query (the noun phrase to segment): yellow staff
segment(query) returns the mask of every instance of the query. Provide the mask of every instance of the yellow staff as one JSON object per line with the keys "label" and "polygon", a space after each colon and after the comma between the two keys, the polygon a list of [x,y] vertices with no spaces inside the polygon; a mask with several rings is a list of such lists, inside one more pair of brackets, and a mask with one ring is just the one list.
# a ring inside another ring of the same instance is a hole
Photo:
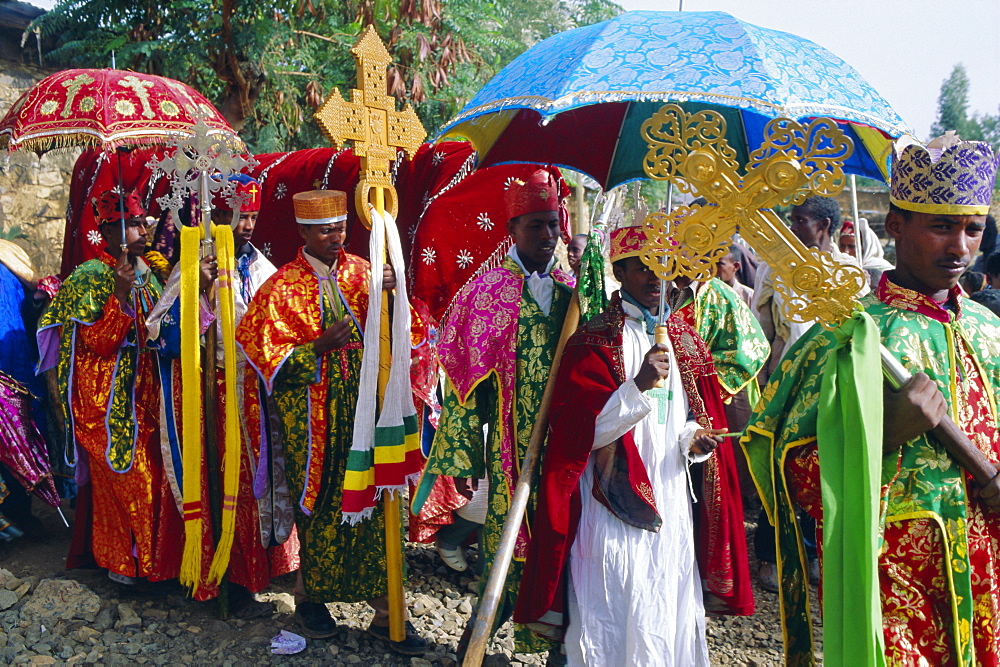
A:
{"label": "yellow staff", "polygon": [[[411,106],[407,105],[402,112],[396,111],[394,99],[387,94],[386,69],[392,60],[371,24],[351,50],[357,63],[357,76],[359,87],[351,91],[351,101],[345,103],[336,87],[315,115],[321,129],[330,141],[340,147],[348,140],[352,141],[354,152],[360,159],[362,176],[355,193],[356,211],[367,226],[371,228],[370,204],[381,221],[386,219],[387,212],[394,218],[398,211],[398,203],[388,167],[400,148],[412,157],[427,135]],[[404,641],[406,637],[402,575],[402,547],[399,499],[398,494],[384,493],[387,575],[390,615],[390,639],[395,642]],[[388,297],[381,300],[378,388],[378,405],[382,411],[391,367],[391,347]],[[375,271],[385,264],[387,243],[381,243],[381,257],[370,257]]]}

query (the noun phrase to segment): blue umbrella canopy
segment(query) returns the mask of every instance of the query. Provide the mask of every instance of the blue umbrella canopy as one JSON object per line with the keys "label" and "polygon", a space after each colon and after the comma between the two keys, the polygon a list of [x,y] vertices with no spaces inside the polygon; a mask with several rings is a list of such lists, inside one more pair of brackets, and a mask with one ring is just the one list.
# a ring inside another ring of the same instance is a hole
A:
{"label": "blue umbrella canopy", "polygon": [[499,72],[439,134],[439,138],[467,138],[477,146],[483,166],[515,161],[548,162],[583,171],[607,188],[644,176],[641,163],[645,148],[639,136],[639,125],[665,102],[679,102],[689,111],[708,108],[721,112],[727,121],[730,143],[743,157],[758,147],[764,125],[773,118],[786,117],[803,122],[820,116],[835,119],[855,142],[856,152],[845,171],[884,180],[888,174],[891,140],[910,131],[896,112],[849,64],[814,42],[786,33],[751,25],[723,12],[659,12],[637,11],[624,13],[608,21],[560,33],[532,47]]}

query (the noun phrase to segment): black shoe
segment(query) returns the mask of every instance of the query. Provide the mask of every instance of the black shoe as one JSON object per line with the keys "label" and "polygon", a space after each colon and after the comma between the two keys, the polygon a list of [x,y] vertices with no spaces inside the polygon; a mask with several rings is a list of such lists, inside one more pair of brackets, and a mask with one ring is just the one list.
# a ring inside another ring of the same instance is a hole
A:
{"label": "black shoe", "polygon": [[304,635],[309,638],[318,639],[329,638],[336,634],[338,628],[325,604],[308,601],[297,603],[295,612]]}
{"label": "black shoe", "polygon": [[415,628],[408,620],[405,625],[406,633],[406,637],[403,641],[397,642],[390,641],[389,626],[383,626],[369,625],[367,632],[371,635],[388,643],[393,650],[401,655],[416,656],[423,655],[428,650],[428,642],[417,634]]}

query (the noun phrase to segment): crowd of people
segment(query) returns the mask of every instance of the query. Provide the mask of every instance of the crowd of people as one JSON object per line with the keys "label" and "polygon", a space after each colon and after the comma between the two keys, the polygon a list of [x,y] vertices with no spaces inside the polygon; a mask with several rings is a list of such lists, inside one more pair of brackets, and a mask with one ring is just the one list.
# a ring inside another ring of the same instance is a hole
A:
{"label": "crowd of people", "polygon": [[[849,335],[788,317],[781,276],[736,235],[710,281],[661,281],[642,261],[643,227],[622,226],[608,233],[607,259],[618,285],[604,310],[584,320],[556,355],[589,235],[566,236],[566,211],[557,173],[547,168],[509,183],[504,193],[511,247],[501,264],[459,289],[435,342],[440,368],[441,418],[423,420],[429,453],[408,513],[411,532],[433,541],[446,567],[466,571],[466,545],[478,540],[480,571],[490,572],[552,368],[557,367],[539,478],[518,534],[494,625],[515,620],[517,652],[549,652],[550,664],[708,664],[705,614],[754,614],[748,546],[754,549],[761,587],[781,594],[788,660],[812,660],[808,589],[822,579],[825,483],[844,472],[823,457],[832,436],[819,434],[838,405],[820,384]],[[865,219],[845,221],[835,200],[815,196],[795,203],[788,216],[791,231],[806,247],[863,270],[868,280],[854,297],[881,341],[913,376],[897,390],[887,390],[875,417],[836,434],[844,448],[869,433],[882,464],[877,579],[885,656],[898,664],[994,663],[1000,652],[1000,594],[996,582],[998,481],[975,483],[933,431],[947,415],[990,462],[1000,462],[997,419],[1000,253],[984,255],[981,275],[972,271],[983,236],[997,233],[989,217],[998,161],[986,144],[949,138],[926,147],[910,146],[895,157],[886,227],[896,261],[886,261],[882,242]],[[225,401],[239,401],[239,490],[222,503],[233,513],[226,590],[235,613],[250,617],[271,611],[254,597],[277,576],[297,570],[296,613],[303,635],[320,640],[338,632],[326,602],[367,602],[375,612],[368,631],[404,655],[420,655],[428,644],[407,621],[405,640],[390,640],[384,507],[359,522],[342,522],[341,513],[359,393],[370,273],[370,262],[345,251],[348,206],[344,192],[319,190],[294,195],[296,222],[303,244],[294,260],[278,269],[251,242],[262,205],[258,181],[239,174],[232,185],[245,200],[237,219],[225,200],[214,201],[213,220],[224,235],[232,230],[235,261],[232,275],[211,255],[198,259],[198,333],[216,328],[218,349],[204,352],[210,383],[225,387],[224,337],[238,342],[237,392],[219,391],[214,441],[226,441]],[[221,527],[208,511],[209,466],[190,467],[183,438],[211,429],[185,427],[182,271],[157,274],[147,263],[146,214],[136,193],[111,190],[92,200],[106,251],[78,267],[60,286],[36,283],[15,251],[0,245],[3,322],[19,321],[17,344],[26,351],[36,317],[38,349],[30,354],[0,354],[4,376],[45,397],[29,361],[50,374],[65,428],[65,460],[75,470],[76,512],[68,566],[97,565],[122,586],[149,587],[178,577],[192,544],[201,561],[189,592],[199,601],[221,594],[212,572]],[[235,298],[235,332],[227,329],[217,286],[230,280]],[[757,497],[762,505],[751,546],[744,530],[744,499]],[[0,540],[19,536],[14,505],[4,503]],[[202,479],[202,500],[192,503],[183,490],[193,474]],[[568,240],[569,272],[558,268],[555,252],[560,237]],[[391,294],[398,276],[385,264],[381,284]],[[838,571],[823,583],[828,591],[847,585]]]}

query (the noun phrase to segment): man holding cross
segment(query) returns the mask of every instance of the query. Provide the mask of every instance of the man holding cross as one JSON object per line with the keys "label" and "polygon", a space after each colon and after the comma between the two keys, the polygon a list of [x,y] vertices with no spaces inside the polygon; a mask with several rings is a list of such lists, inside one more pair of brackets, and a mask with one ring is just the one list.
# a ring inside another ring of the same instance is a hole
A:
{"label": "man holding cross", "polygon": [[[225,440],[225,400],[239,401],[243,437],[234,539],[227,571],[231,607],[239,618],[248,618],[269,614],[274,605],[254,602],[251,594],[265,590],[273,577],[298,569],[298,542],[293,532],[293,513],[285,478],[280,437],[268,416],[275,411],[254,370],[248,367],[243,352],[237,351],[236,395],[226,397],[223,346],[218,291],[212,304],[204,292],[219,277],[214,255],[201,259],[200,320],[203,334],[211,325],[218,328],[216,379],[218,390],[216,437],[222,460]],[[180,264],[170,274],[162,295],[148,318],[148,338],[163,358],[162,400],[173,409],[164,411],[160,426],[162,442],[167,443],[173,455],[164,460],[179,506],[183,501],[173,460],[180,461],[183,405],[181,387]],[[219,193],[213,200],[212,223],[231,227],[235,243],[234,322],[241,321],[254,294],[277,269],[251,242],[261,206],[260,182],[242,173],[228,177],[242,201],[238,220],[232,225],[233,206]],[[214,552],[211,512],[203,513],[202,578],[191,593],[196,600],[206,600],[218,595],[218,586],[207,583]],[[208,476],[213,473],[221,486],[221,475],[204,469],[203,507],[209,507]]]}
{"label": "man holding cross", "polygon": [[[325,602],[367,602],[376,612],[367,632],[388,642],[389,618],[384,504],[378,503],[369,517],[354,524],[342,522],[342,499],[359,391],[363,346],[363,328],[369,305],[369,261],[346,252],[347,205],[345,192],[318,190],[295,194],[293,200],[298,230],[305,244],[295,259],[279,269],[261,288],[236,331],[237,340],[275,400],[282,423],[289,490],[296,505],[295,517],[300,543],[301,576],[295,592],[296,612],[304,635],[314,638],[328,638],[338,631]],[[420,656],[428,646],[408,622],[406,639],[389,643],[396,652]],[[383,285],[388,292],[396,288],[395,276],[389,264],[383,267]]]}
{"label": "man holding cross", "polygon": [[[1000,524],[996,519],[996,480],[981,489],[931,432],[947,413],[988,461],[1000,462],[996,393],[1000,386],[1000,328],[993,313],[962,296],[957,281],[977,253],[993,191],[998,162],[987,143],[958,141],[953,135],[934,140],[927,148],[912,144],[899,153],[893,165],[890,209],[884,226],[896,244],[897,268],[884,272],[876,290],[860,300],[880,332],[882,344],[914,375],[898,392],[885,390],[881,450],[881,544],[877,551],[877,576],[885,656],[891,664],[995,664],[1000,650]],[[812,659],[803,569],[791,505],[794,501],[822,523],[824,515],[820,480],[834,470],[835,458],[820,461],[816,422],[825,420],[820,381],[843,336],[814,326],[788,353],[764,392],[764,409],[753,417],[744,442],[768,515],[775,518],[788,662]],[[845,450],[860,437],[858,428],[837,439]],[[856,381],[883,382],[881,376]]]}
{"label": "man holding cross", "polygon": [[[699,572],[694,525],[692,463],[708,461],[719,446],[725,421],[720,386],[708,347],[682,318],[668,318],[669,343],[653,343],[661,280],[639,258],[646,236],[641,227],[624,227],[611,233],[611,256],[615,277],[622,285],[605,311],[587,322],[568,342],[559,370],[551,415],[552,437],[545,455],[538,506],[515,618],[546,637],[564,640],[570,665],[708,665],[702,576],[714,583],[726,579],[732,592],[735,551],[717,520],[721,508],[708,512],[703,532],[727,557],[712,559],[710,571]],[[717,503],[723,482],[720,475],[705,474],[705,504]]]}

